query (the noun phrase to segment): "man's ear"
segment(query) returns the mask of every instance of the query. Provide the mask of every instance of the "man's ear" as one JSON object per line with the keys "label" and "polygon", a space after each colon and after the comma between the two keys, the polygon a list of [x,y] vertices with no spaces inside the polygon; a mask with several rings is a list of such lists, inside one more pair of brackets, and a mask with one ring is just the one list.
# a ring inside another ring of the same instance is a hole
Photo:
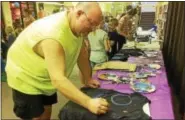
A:
{"label": "man's ear", "polygon": [[81,10],[79,10],[75,13],[78,13],[76,14],[78,18],[79,17],[83,14],[85,13]]}

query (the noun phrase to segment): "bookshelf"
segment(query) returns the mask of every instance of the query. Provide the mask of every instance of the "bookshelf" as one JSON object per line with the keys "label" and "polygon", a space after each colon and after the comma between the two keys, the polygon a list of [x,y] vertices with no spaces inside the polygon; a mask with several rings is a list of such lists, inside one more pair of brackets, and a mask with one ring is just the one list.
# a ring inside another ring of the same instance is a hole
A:
{"label": "bookshelf", "polygon": [[155,20],[157,27],[157,37],[160,42],[161,40],[161,49],[163,44],[164,39],[166,22],[167,16],[168,4],[167,2],[161,3],[159,2],[156,6],[156,13],[155,17],[156,16]]}

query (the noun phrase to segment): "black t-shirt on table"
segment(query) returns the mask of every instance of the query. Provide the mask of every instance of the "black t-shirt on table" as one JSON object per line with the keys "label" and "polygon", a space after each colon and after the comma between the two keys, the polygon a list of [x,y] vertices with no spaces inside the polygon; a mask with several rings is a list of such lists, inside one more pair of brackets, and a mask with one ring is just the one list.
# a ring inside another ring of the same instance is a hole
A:
{"label": "black t-shirt on table", "polygon": [[106,114],[102,115],[96,115],[92,113],[86,109],[75,103],[71,101],[70,101],[64,106],[60,112],[59,117],[60,120],[125,120],[130,119],[147,120],[151,119],[148,115],[144,113],[143,109],[143,105],[147,104],[145,103],[150,103],[150,100],[138,93],[127,94],[125,93],[121,93],[111,90],[100,89],[86,88],[82,88],[81,91],[90,96],[94,98],[104,97],[109,103],[110,104],[110,108],[108,112]]}

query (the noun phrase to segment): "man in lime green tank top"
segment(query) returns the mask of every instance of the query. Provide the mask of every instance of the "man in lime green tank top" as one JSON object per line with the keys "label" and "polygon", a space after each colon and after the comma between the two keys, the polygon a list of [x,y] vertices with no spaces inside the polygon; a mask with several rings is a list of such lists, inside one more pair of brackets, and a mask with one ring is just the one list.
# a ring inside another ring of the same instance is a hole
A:
{"label": "man in lime green tank top", "polygon": [[91,98],[83,93],[72,84],[68,78],[72,71],[75,64],[77,63],[82,73],[83,77],[87,81],[84,81],[85,85],[94,88],[99,87],[100,83],[96,80],[93,80],[91,76],[91,71],[90,64],[88,59],[87,52],[84,47],[83,37],[86,37],[92,30],[98,26],[102,19],[102,13],[99,5],[95,2],[80,2],[70,11],[60,12],[38,20],[29,25],[17,38],[9,50],[7,60],[6,72],[7,72],[8,85],[12,88],[13,92],[14,110],[15,114],[22,119],[50,119],[51,114],[52,104],[56,103],[57,101],[56,91],[58,90],[61,93],[66,97],[87,109],[95,114],[103,114],[107,112],[108,108],[108,103],[105,99],[99,98]]}

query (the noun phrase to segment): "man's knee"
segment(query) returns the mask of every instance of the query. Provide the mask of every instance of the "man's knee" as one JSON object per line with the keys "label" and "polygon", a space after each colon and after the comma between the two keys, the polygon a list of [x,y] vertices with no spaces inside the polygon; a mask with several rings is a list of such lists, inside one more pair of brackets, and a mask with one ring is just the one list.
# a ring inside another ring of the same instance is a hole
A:
{"label": "man's knee", "polygon": [[41,116],[40,116],[36,118],[31,119],[33,120],[50,120],[51,117],[52,107],[51,105],[47,105],[49,106],[44,106],[44,111]]}
{"label": "man's knee", "polygon": [[44,106],[44,112],[41,116],[42,119],[45,120],[49,120],[51,117],[52,110],[52,106],[50,105],[46,106]]}

